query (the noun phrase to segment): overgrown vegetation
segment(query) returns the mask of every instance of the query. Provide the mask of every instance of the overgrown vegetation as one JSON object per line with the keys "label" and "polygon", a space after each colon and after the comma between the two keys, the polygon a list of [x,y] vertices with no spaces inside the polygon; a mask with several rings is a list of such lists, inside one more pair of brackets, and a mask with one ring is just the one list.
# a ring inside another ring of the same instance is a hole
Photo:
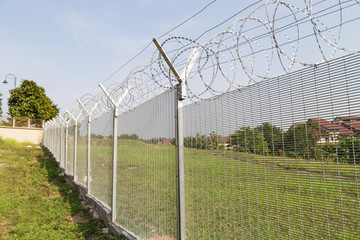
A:
{"label": "overgrown vegetation", "polygon": [[26,143],[19,143],[13,140],[4,140],[0,138],[0,239],[35,239],[39,240],[58,239],[118,239],[113,236],[102,233],[103,223],[93,218],[89,212],[82,204],[77,191],[66,184],[65,179],[60,173],[54,160],[49,152],[44,149],[37,148],[33,145]]}

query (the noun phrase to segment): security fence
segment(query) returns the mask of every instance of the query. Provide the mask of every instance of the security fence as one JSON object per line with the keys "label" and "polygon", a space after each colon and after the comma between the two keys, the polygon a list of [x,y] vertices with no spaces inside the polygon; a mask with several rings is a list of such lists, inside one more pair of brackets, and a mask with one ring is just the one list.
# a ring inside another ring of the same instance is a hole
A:
{"label": "security fence", "polygon": [[[75,181],[106,206],[111,212],[113,221],[139,238],[148,239],[273,239],[357,239],[360,234],[360,192],[359,188],[360,138],[360,51],[339,46],[340,37],[333,34],[334,28],[325,25],[319,14],[343,14],[346,8],[360,7],[357,1],[335,2],[332,7],[319,9],[319,3],[306,2],[306,7],[300,8],[278,1],[267,1],[204,44],[184,38],[170,37],[160,44],[154,39],[157,50],[149,62],[134,69],[120,85],[100,86],[98,94],[82,96],[77,107],[46,123],[44,142],[68,175],[74,176]],[[314,37],[317,49],[323,57],[322,61],[300,60],[296,44],[308,36]],[[250,22],[254,22],[264,29],[264,33],[258,37],[245,34],[251,29],[245,26]],[[286,17],[276,15],[285,10],[294,21],[280,28],[277,21]],[[311,34],[300,35],[303,24],[311,26]],[[265,9],[267,20],[261,20],[255,13]],[[283,74],[272,76],[274,65],[283,70]],[[344,26],[347,19],[341,18],[334,26]],[[288,32],[290,27],[295,28],[295,41]],[[335,57],[337,49],[344,53]],[[178,74],[176,69],[182,69],[182,74]],[[326,46],[333,50],[327,51]]]}
{"label": "security fence", "polygon": [[43,128],[44,124],[45,121],[42,119],[33,119],[25,117],[18,117],[4,116],[0,116],[0,126],[3,127],[8,127],[27,128]]}

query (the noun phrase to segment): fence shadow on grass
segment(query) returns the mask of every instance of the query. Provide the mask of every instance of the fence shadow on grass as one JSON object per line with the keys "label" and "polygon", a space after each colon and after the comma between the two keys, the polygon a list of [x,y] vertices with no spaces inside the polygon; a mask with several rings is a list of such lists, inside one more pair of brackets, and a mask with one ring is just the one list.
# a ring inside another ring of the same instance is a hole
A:
{"label": "fence shadow on grass", "polygon": [[76,224],[79,230],[83,235],[87,239],[93,237],[99,237],[102,239],[120,239],[122,238],[117,238],[111,235],[102,233],[102,228],[105,228],[105,226],[100,220],[93,218],[88,209],[84,206],[83,206],[79,197],[79,191],[68,184],[64,176],[61,172],[52,154],[46,147],[42,146],[42,149],[45,155],[37,157],[41,165],[41,167],[46,169],[46,173],[49,183],[55,185],[58,190],[63,202],[69,204],[73,223]]}

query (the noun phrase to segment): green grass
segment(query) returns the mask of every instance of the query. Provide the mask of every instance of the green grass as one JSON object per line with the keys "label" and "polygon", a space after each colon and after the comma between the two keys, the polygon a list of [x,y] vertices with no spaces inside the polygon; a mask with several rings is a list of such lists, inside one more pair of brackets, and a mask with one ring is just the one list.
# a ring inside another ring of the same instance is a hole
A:
{"label": "green grass", "polygon": [[[354,239],[360,239],[360,187],[357,181],[358,167],[350,164],[329,162],[322,159],[310,160],[267,156],[229,151],[200,150],[185,147],[186,226],[188,239]],[[171,146],[147,144],[141,141],[127,140],[118,140],[118,174],[117,221],[131,231],[144,238],[157,239],[176,239],[176,201],[175,148]],[[97,181],[93,190],[97,196],[110,196],[109,180],[100,176],[106,176],[111,169],[111,145],[108,140],[99,140],[92,147],[92,175]]]}
{"label": "green grass", "polygon": [[90,214],[82,205],[76,190],[67,185],[63,176],[60,176],[57,166],[50,153],[45,150],[37,148],[29,148],[27,143],[18,143],[14,141],[0,139],[0,239],[114,239],[118,239],[110,235],[103,234],[101,230],[105,226],[100,221],[92,218]]}

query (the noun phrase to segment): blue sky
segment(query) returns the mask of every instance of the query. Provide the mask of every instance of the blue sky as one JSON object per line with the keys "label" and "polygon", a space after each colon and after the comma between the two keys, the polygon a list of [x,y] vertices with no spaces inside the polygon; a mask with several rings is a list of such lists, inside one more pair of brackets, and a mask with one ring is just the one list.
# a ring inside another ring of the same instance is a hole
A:
{"label": "blue sky", "polygon": [[[48,95],[60,108],[62,112],[74,106],[76,99],[87,93],[97,89],[98,84],[102,82],[151,42],[152,38],[160,36],[197,12],[212,1],[208,0],[191,1],[187,0],[145,0],[123,1],[108,0],[104,1],[84,0],[64,0],[60,1],[50,0],[0,0],[0,79],[4,78],[9,72],[17,76],[17,86],[22,79],[33,80],[45,88]],[[194,18],[171,33],[171,35],[195,38],[201,33],[221,22],[255,1],[218,0]],[[121,82],[132,67],[139,65],[155,51],[155,47],[151,46],[148,51],[139,56],[127,67],[110,78],[108,82]],[[6,85],[1,80],[0,91],[3,95],[3,110],[7,111],[6,103],[9,89],[13,88],[13,83]],[[207,40],[231,24],[234,19],[208,33],[203,38]],[[349,43],[359,42],[358,35]],[[348,41],[345,35],[344,42]],[[358,43],[351,46],[357,47]]]}
{"label": "blue sky", "polygon": [[[120,1],[109,0],[105,1],[73,0],[58,1],[32,0],[0,0],[0,79],[10,72],[16,75],[19,83],[21,79],[32,79],[45,88],[48,95],[62,110],[69,107],[75,100],[93,89],[122,65],[135,55],[149,43],[153,37],[160,36],[208,4],[209,0],[191,1],[152,0]],[[177,33],[192,32],[195,24],[197,29],[205,29],[228,16],[241,8],[241,3],[235,8],[231,8],[237,1],[219,1],[214,4],[204,13],[177,31]],[[9,89],[13,87],[12,83],[7,85],[1,84],[0,92],[4,95],[3,105],[5,105]],[[122,76],[115,75],[113,81],[121,81]],[[139,65],[143,60],[138,60]]]}

